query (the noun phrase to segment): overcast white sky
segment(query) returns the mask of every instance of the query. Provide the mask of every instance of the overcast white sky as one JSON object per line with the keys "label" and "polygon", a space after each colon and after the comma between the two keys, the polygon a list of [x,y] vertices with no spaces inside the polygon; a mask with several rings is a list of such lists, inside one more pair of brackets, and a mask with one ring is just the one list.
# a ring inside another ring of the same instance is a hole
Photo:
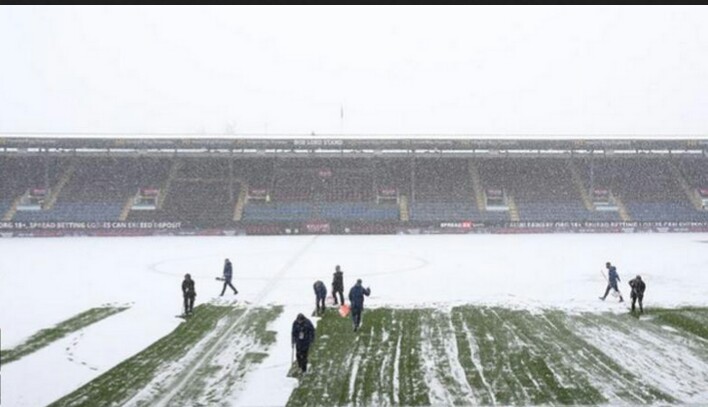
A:
{"label": "overcast white sky", "polygon": [[386,133],[555,134],[670,134],[703,135],[708,133],[708,7],[192,7],[30,7],[0,6],[0,132],[211,133]]}

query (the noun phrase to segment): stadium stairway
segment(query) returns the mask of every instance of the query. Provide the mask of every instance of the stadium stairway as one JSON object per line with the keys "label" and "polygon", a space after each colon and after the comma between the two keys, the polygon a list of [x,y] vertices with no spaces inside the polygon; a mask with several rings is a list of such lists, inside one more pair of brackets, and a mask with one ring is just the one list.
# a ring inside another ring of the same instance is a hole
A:
{"label": "stadium stairway", "polygon": [[23,195],[20,195],[14,199],[12,203],[8,209],[4,214],[2,218],[2,221],[10,221],[14,218],[16,211],[17,213],[17,208],[22,199]]}
{"label": "stadium stairway", "polygon": [[483,192],[483,184],[478,170],[476,166],[472,160],[468,161],[469,170],[469,174],[472,182],[472,186],[474,193],[477,208],[480,213],[485,211],[486,207]]}
{"label": "stadium stairway", "polygon": [[399,220],[402,222],[408,222],[410,218],[408,199],[406,195],[401,195],[399,201]]}
{"label": "stadium stairway", "polygon": [[693,189],[689,184],[676,166],[673,162],[669,162],[669,168],[672,175],[676,180],[686,195],[689,200],[696,210],[702,211],[702,205],[701,201]]}
{"label": "stadium stairway", "polygon": [[175,160],[170,169],[169,174],[164,184],[160,190],[160,192],[157,203],[157,210],[162,210],[163,205],[168,194],[173,180],[175,179],[180,170],[184,165],[183,161],[179,160]]}
{"label": "stadium stairway", "polygon": [[631,221],[632,220],[628,210],[627,209],[625,205],[622,201],[619,196],[615,195],[613,195],[616,204],[618,209],[618,213],[622,221],[627,222]]}
{"label": "stadium stairway", "polygon": [[241,221],[243,216],[243,212],[245,207],[247,203],[248,191],[248,184],[242,179],[237,179],[240,184],[240,190],[238,198],[234,208],[233,221]]}
{"label": "stadium stairway", "polygon": [[510,220],[516,222],[520,221],[520,218],[518,208],[515,201],[514,197],[508,194],[507,199],[508,203]]}
{"label": "stadium stairway", "polygon": [[132,195],[127,198],[125,203],[121,211],[119,218],[120,221],[126,221],[128,217],[136,198],[136,195]]}
{"label": "stadium stairway", "polygon": [[579,174],[575,165],[572,160],[568,160],[568,168],[570,172],[572,180],[578,191],[587,210],[591,212],[595,210],[594,206],[591,200],[587,190],[584,185]]}
{"label": "stadium stairway", "polygon": [[64,187],[71,179],[75,170],[76,163],[72,162],[66,169],[57,183],[55,187],[51,190],[51,194],[44,205],[43,210],[51,210],[54,206],[61,192]]}

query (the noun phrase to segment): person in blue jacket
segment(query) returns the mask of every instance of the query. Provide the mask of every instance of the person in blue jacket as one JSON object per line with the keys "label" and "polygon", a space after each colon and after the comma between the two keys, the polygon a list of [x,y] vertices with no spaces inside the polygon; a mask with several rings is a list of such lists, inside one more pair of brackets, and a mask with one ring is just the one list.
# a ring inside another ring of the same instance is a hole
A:
{"label": "person in blue jacket", "polygon": [[303,374],[307,371],[308,354],[310,346],[315,338],[315,329],[310,320],[309,320],[301,312],[297,317],[292,326],[292,332],[291,337],[292,344],[296,349],[296,357],[298,366]]}
{"label": "person in blue jacket", "polygon": [[608,273],[608,284],[606,290],[604,294],[600,299],[604,301],[611,289],[615,290],[619,295],[619,302],[623,302],[622,296],[618,288],[618,283],[620,279],[615,266],[611,265],[611,263],[607,261],[606,266]]}
{"label": "person in blue jacket", "polygon": [[232,276],[233,274],[232,265],[229,259],[227,258],[224,265],[223,272],[223,280],[224,282],[222,291],[220,296],[223,296],[226,290],[227,286],[231,288],[234,292],[234,296],[238,293],[237,289],[232,285]]}
{"label": "person in blue jacket", "polygon": [[369,296],[371,291],[369,287],[365,288],[362,285],[362,280],[358,279],[355,285],[351,288],[349,293],[350,309],[354,331],[357,331],[360,325],[361,321],[361,315],[363,310],[364,304],[364,296]]}
{"label": "person in blue jacket", "polygon": [[319,315],[325,312],[325,299],[327,295],[327,289],[325,285],[322,281],[318,280],[314,283],[313,287],[316,297],[316,314]]}

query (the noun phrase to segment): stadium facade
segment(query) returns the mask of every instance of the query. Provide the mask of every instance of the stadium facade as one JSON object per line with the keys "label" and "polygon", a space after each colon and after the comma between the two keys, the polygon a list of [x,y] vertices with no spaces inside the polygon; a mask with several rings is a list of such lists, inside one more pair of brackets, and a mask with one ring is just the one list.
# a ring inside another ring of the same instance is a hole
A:
{"label": "stadium facade", "polygon": [[5,236],[191,234],[307,234],[416,233],[708,231],[708,137],[637,136],[612,137],[529,137],[442,135],[325,135],[291,136],[104,135],[0,135],[0,235]]}

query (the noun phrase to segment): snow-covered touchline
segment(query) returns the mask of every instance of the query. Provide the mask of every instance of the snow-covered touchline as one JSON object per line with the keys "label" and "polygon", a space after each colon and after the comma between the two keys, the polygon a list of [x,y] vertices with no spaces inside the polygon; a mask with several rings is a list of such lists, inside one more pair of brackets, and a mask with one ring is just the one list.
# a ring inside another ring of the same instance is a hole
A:
{"label": "snow-covered touchline", "polygon": [[[247,309],[239,318],[238,317],[220,339],[218,340],[185,372],[180,380],[172,386],[170,390],[157,400],[154,405],[157,407],[165,407],[183,388],[186,384],[191,381],[195,373],[220,350],[223,341],[227,339],[233,330],[237,328],[240,321],[242,321],[251,310]],[[314,243],[318,236],[314,236],[272,277],[267,284],[255,298],[251,306],[258,306],[261,302],[280,281],[283,275],[289,271],[299,258],[303,256]]]}

